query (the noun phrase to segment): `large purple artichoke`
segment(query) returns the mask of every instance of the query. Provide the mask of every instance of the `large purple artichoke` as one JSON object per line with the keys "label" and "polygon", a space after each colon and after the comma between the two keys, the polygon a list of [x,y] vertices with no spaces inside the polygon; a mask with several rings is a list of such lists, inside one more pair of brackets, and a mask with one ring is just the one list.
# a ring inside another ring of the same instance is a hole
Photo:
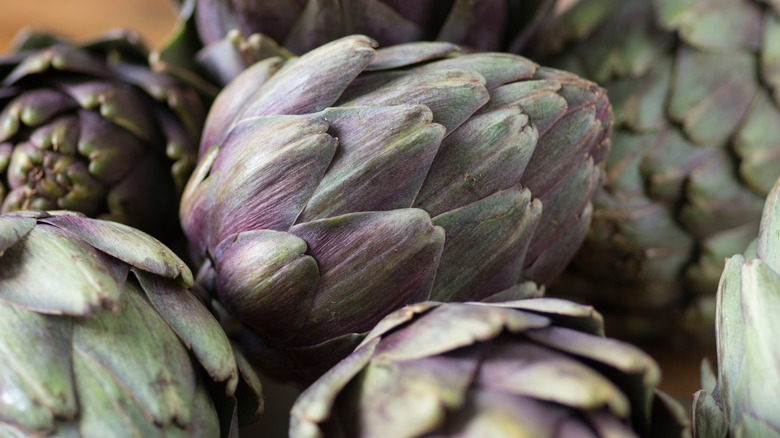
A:
{"label": "large purple artichoke", "polygon": [[590,198],[600,183],[603,159],[608,149],[611,110],[603,89],[568,73],[541,68],[523,57],[497,53],[463,55],[450,43],[415,43],[374,50],[375,41],[361,35],[341,39],[285,63],[277,57],[255,64],[225,88],[210,111],[201,145],[201,160],[183,196],[180,220],[199,257],[205,259],[201,275],[228,310],[244,323],[248,353],[267,371],[305,380],[315,377],[350,351],[381,317],[405,304],[428,300],[457,301],[483,299],[527,279],[548,285],[566,265],[584,237],[591,218]]}

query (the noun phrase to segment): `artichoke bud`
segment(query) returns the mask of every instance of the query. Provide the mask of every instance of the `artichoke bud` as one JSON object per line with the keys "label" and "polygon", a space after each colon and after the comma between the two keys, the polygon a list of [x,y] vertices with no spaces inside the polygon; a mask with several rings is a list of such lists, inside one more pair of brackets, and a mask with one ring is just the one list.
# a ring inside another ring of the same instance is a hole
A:
{"label": "artichoke bud", "polygon": [[[201,144],[201,161],[184,191],[180,216],[185,232],[202,259],[214,267],[216,290],[209,291],[246,324],[258,365],[273,373],[295,374],[308,380],[340,358],[326,350],[332,347],[343,353],[391,309],[427,299],[463,301],[484,299],[530,279],[551,282],[568,262],[587,231],[592,211],[590,200],[601,181],[602,162],[609,147],[610,107],[603,89],[566,72],[543,69],[521,56],[497,53],[462,54],[458,45],[440,42],[411,43],[374,50],[374,40],[357,34],[334,41],[295,59],[262,61],[244,71],[219,94],[209,115]],[[266,259],[258,253],[261,249],[273,254]]]}
{"label": "artichoke bud", "polygon": [[332,368],[303,392],[291,410],[290,437],[348,436],[373,436],[387,430],[409,437],[441,435],[488,436],[554,436],[565,432],[574,436],[593,436],[595,431],[606,436],[686,436],[687,420],[681,406],[657,390],[660,374],[657,364],[642,351],[626,343],[602,337],[600,316],[590,308],[566,301],[540,298],[488,304],[424,302],[402,308],[380,321],[355,351]]}
{"label": "artichoke bud", "polygon": [[[4,194],[2,212],[34,208],[78,210],[90,216],[117,220],[169,238],[176,230],[174,205],[194,164],[198,137],[203,118],[203,104],[195,91],[186,87],[176,79],[152,72],[145,60],[146,49],[134,34],[114,32],[95,42],[79,45],[53,37],[33,35],[21,42],[16,52],[5,56],[3,61],[9,68],[0,85],[0,141],[13,149],[14,163],[0,167],[0,179]],[[27,159],[17,154],[17,150],[23,151]]]}

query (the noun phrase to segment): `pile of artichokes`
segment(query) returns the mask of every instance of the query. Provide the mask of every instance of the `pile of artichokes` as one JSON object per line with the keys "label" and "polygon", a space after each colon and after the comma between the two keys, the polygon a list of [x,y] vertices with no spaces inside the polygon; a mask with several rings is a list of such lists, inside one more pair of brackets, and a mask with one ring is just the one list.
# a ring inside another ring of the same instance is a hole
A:
{"label": "pile of artichokes", "polygon": [[[298,437],[690,437],[780,437],[780,364],[774,341],[780,332],[775,316],[780,306],[780,5],[772,0],[574,0],[320,1],[180,0],[168,41],[152,52],[133,31],[113,31],[83,43],[44,33],[24,32],[0,64],[0,437],[186,436],[191,437],[283,436]],[[632,342],[638,338],[660,339],[666,349],[716,341],[715,366],[705,357],[697,394],[664,393],[659,363]],[[273,391],[264,396],[261,382],[293,384],[297,399],[289,406]],[[265,407],[288,416],[263,418]]]}

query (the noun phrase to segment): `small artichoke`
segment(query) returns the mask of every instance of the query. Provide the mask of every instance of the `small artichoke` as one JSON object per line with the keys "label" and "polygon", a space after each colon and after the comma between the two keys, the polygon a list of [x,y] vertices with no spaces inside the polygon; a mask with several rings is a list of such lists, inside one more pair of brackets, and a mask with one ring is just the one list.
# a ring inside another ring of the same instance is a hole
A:
{"label": "small artichoke", "polygon": [[294,438],[335,437],[508,437],[529,436],[552,437],[682,437],[689,432],[685,409],[656,388],[661,373],[654,360],[634,346],[603,336],[601,316],[590,307],[550,298],[540,298],[499,303],[420,303],[403,308],[389,315],[376,326],[353,353],[330,370],[301,394],[291,411],[290,436]]}
{"label": "small artichoke", "polygon": [[[643,336],[669,336],[670,328],[710,337],[715,293],[725,258],[744,249],[756,234],[763,201],[780,171],[780,2],[747,0],[582,0],[560,17],[560,26],[551,26],[546,42],[566,48],[552,64],[596,81],[607,89],[615,110],[614,146],[607,162],[607,180],[595,199],[593,225],[567,281],[560,283],[560,292],[579,291],[580,296],[606,313],[608,321]],[[562,44],[568,39],[578,40],[567,45]]]}
{"label": "small artichoke", "polygon": [[311,380],[352,350],[381,317],[406,304],[428,300],[455,301],[484,299],[527,278],[547,285],[563,269],[582,240],[590,221],[590,198],[600,183],[601,163],[608,149],[611,112],[604,90],[571,74],[542,68],[522,57],[497,53],[463,55],[450,43],[412,43],[374,50],[374,41],[362,35],[343,38],[285,63],[276,57],[254,64],[219,94],[207,119],[200,150],[202,158],[182,197],[181,218],[183,229],[205,263],[199,275],[230,312],[244,323],[248,352],[266,372]]}
{"label": "small artichoke", "polygon": [[219,82],[223,84],[245,67],[272,54],[303,54],[331,41],[351,34],[364,34],[375,39],[382,47],[416,41],[447,41],[481,51],[520,51],[538,26],[553,12],[555,0],[414,0],[354,0],[350,1],[292,0],[180,0],[179,26],[161,55],[163,59],[180,64],[192,64],[193,57]]}
{"label": "small artichoke", "polygon": [[780,179],[766,200],[757,241],[749,247],[744,256],[737,254],[727,260],[717,293],[716,331],[717,335],[717,373],[713,372],[706,360],[702,367],[702,389],[694,395],[693,412],[693,430],[695,438],[755,437],[780,438],[780,418],[777,413],[780,402],[780,349],[777,341],[780,325],[778,314],[780,308]]}
{"label": "small artichoke", "polygon": [[177,436],[199,437],[236,436],[239,422],[248,423],[263,409],[260,382],[244,358],[234,350],[220,325],[189,287],[193,280],[191,272],[168,248],[145,233],[115,222],[90,219],[76,213],[23,211],[0,216],[0,378],[0,437],[50,436],[63,437],[128,437]]}
{"label": "small artichoke", "polygon": [[83,44],[75,44],[52,36],[40,34],[22,34],[14,52],[0,57],[0,202],[2,212],[24,209],[80,211],[89,216],[122,222],[162,238],[177,230],[177,210],[178,198],[196,162],[198,141],[205,110],[198,93],[171,77],[151,70],[147,61],[148,51],[134,33],[112,32],[100,39]]}

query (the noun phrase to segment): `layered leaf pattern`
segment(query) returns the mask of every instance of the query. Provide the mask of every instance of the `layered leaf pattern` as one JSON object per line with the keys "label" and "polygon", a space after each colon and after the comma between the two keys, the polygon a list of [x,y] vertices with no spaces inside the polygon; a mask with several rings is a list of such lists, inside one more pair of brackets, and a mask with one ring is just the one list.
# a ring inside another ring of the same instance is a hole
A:
{"label": "layered leaf pattern", "polygon": [[237,363],[237,354],[216,319],[189,288],[194,284],[191,272],[178,257],[156,239],[124,225],[66,212],[50,214],[38,210],[0,216],[0,234],[7,250],[0,256],[0,352],[3,358],[0,377],[0,434],[12,436],[182,436],[201,437],[226,436],[236,421],[235,400],[240,395],[252,413],[241,421],[249,421],[262,410],[262,392],[253,370]]}
{"label": "layered leaf pattern", "polygon": [[[209,116],[200,149],[203,158],[184,194],[180,216],[185,232],[215,276],[213,292],[252,333],[257,365],[289,377],[307,381],[328,368],[385,314],[404,305],[429,299],[460,301],[482,299],[529,279],[548,285],[570,260],[590,221],[590,199],[601,181],[603,161],[609,148],[611,109],[602,89],[569,73],[541,68],[521,56],[497,53],[462,54],[456,45],[441,42],[413,43],[374,50],[375,41],[362,35],[342,38],[287,62],[264,61],[241,73],[217,98]],[[347,342],[330,357],[318,357],[335,338]]]}

